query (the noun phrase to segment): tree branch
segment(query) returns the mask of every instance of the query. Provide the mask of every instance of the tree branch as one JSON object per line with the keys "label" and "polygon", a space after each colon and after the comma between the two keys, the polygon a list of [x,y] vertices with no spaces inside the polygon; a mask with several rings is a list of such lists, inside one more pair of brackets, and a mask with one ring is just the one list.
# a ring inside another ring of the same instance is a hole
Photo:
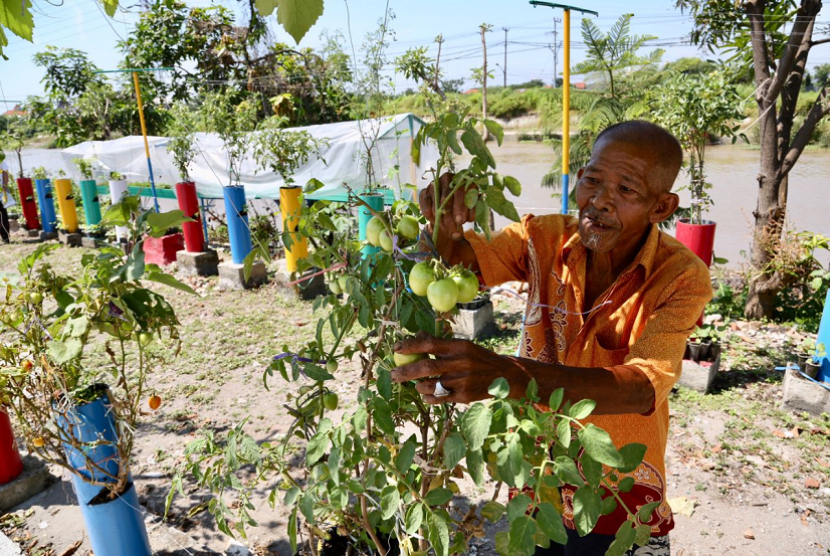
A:
{"label": "tree branch", "polygon": [[[746,7],[747,13],[749,17],[755,76],[755,84],[759,87],[770,78],[770,60],[768,52],[766,48],[766,35],[764,23],[764,16],[765,2],[762,0],[757,0],[752,2],[747,2]],[[757,98],[761,99],[764,97],[760,93]]]}
{"label": "tree branch", "polygon": [[830,43],[830,38],[825,38],[827,39],[823,39],[812,41],[810,43],[810,47],[822,44],[829,43]]}
{"label": "tree branch", "polygon": [[[767,103],[775,102],[789,77],[791,68],[802,45],[806,45],[808,49],[812,38],[812,31],[816,15],[822,4],[813,0],[803,0],[797,12],[796,19],[791,30],[786,47],[782,54],[772,82],[765,92],[765,99]],[[762,40],[765,40],[765,35],[762,35]],[[758,39],[753,35],[753,41]]]}
{"label": "tree branch", "polygon": [[820,92],[805,120],[792,142],[789,150],[786,156],[782,162],[781,171],[782,177],[787,175],[796,163],[801,154],[808,143],[817,125],[825,115],[830,114],[830,93],[825,85]]}

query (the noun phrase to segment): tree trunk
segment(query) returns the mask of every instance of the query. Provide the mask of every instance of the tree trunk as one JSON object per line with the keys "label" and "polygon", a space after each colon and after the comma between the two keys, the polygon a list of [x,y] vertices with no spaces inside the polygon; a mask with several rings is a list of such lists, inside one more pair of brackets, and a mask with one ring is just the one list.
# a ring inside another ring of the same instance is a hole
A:
{"label": "tree trunk", "polygon": [[[483,61],[482,92],[482,101],[483,119],[487,119],[487,60],[486,39],[485,37],[486,29],[483,25],[481,28],[481,38],[483,50]],[[484,140],[486,141],[490,139],[490,134],[488,128],[485,127],[484,132]]]}

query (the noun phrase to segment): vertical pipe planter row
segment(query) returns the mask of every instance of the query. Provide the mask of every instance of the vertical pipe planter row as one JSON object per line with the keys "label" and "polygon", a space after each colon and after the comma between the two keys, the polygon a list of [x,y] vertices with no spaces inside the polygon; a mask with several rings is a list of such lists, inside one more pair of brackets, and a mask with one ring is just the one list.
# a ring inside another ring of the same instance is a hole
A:
{"label": "vertical pipe planter row", "polygon": [[69,233],[73,233],[77,232],[79,228],[77,212],[73,193],[71,180],[62,178],[54,180],[55,190],[57,195],[63,230]]}
{"label": "vertical pipe planter row", "polygon": [[36,182],[37,193],[43,222],[43,231],[49,233],[56,232],[57,224],[57,218],[55,208],[51,183],[49,179],[38,179]]}
{"label": "vertical pipe planter row", "polygon": [[[72,474],[72,481],[82,512],[93,551],[96,556],[151,556],[151,550],[135,486],[130,476],[125,490],[113,497],[107,487],[92,485],[91,481],[113,483],[112,478],[106,475],[118,476],[122,464],[116,447],[118,440],[117,430],[106,385],[97,385],[98,396],[94,401],[69,407],[64,411],[58,413],[57,422],[63,434],[85,444],[83,453],[68,443],[63,443],[68,461],[78,474]],[[88,469],[88,460],[93,462],[105,472]]]}
{"label": "vertical pipe planter row", "polygon": [[245,195],[244,186],[225,186],[223,190],[229,239],[231,246],[232,259],[234,264],[243,264],[245,259],[252,249],[252,244]]}
{"label": "vertical pipe planter row", "polygon": [[23,466],[20,454],[17,447],[9,416],[4,409],[0,406],[0,485],[8,483],[18,477],[23,472]]}
{"label": "vertical pipe planter row", "polygon": [[[299,224],[301,208],[300,199],[302,188],[298,186],[280,188],[280,206],[284,230],[290,232],[296,232]],[[297,261],[308,256],[307,240],[298,233],[291,233],[291,246],[286,248],[286,267],[289,272],[294,272],[298,270]]]}
{"label": "vertical pipe planter row", "polygon": [[38,217],[37,203],[34,198],[34,194],[32,186],[32,180],[29,178],[17,178],[17,183],[21,204],[21,208],[25,222],[25,226],[27,230],[36,230],[40,229],[40,223]]}
{"label": "vertical pipe planter row", "polygon": [[696,254],[707,266],[711,266],[713,259],[713,253],[716,226],[716,222],[704,221],[699,225],[690,223],[689,219],[682,219],[677,222],[676,229],[676,239]]}

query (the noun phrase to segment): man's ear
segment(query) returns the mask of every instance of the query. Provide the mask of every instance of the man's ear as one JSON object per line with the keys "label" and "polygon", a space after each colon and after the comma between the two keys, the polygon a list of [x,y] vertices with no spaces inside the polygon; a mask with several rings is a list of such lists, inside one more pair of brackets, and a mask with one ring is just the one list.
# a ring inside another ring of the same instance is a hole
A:
{"label": "man's ear", "polygon": [[657,203],[651,211],[650,222],[654,224],[664,221],[670,217],[677,209],[679,205],[679,198],[677,194],[669,192],[664,192]]}
{"label": "man's ear", "polygon": [[582,175],[583,176],[585,169],[585,167],[582,167],[578,170],[577,175],[577,180],[581,179]]}

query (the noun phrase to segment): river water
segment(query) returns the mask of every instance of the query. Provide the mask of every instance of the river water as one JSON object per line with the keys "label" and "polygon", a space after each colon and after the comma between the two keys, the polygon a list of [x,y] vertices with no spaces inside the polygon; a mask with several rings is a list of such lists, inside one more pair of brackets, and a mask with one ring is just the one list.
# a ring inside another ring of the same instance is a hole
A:
{"label": "river water", "polygon": [[[707,150],[707,174],[714,187],[711,192],[714,203],[707,216],[717,223],[715,246],[716,256],[728,259],[732,268],[746,261],[744,254],[750,247],[752,213],[757,203],[757,176],[759,165],[759,152],[739,146],[710,146]],[[500,173],[516,177],[523,184],[523,192],[520,198],[512,198],[520,214],[548,214],[558,212],[560,204],[559,198],[551,198],[551,190],[540,186],[542,177],[556,160],[551,148],[542,143],[514,141],[508,136],[501,147],[491,146]],[[824,203],[830,200],[830,151],[804,152],[790,176],[788,218],[793,228],[799,230],[808,230],[830,236],[830,213]],[[43,166],[53,174],[65,167],[59,150],[27,149],[23,151],[25,167],[30,168]],[[681,191],[681,205],[689,206],[689,191]],[[13,169],[17,169],[17,161],[10,155],[8,160]],[[497,227],[506,225],[506,219],[497,217]],[[677,183],[678,188],[686,181],[682,172]]]}

